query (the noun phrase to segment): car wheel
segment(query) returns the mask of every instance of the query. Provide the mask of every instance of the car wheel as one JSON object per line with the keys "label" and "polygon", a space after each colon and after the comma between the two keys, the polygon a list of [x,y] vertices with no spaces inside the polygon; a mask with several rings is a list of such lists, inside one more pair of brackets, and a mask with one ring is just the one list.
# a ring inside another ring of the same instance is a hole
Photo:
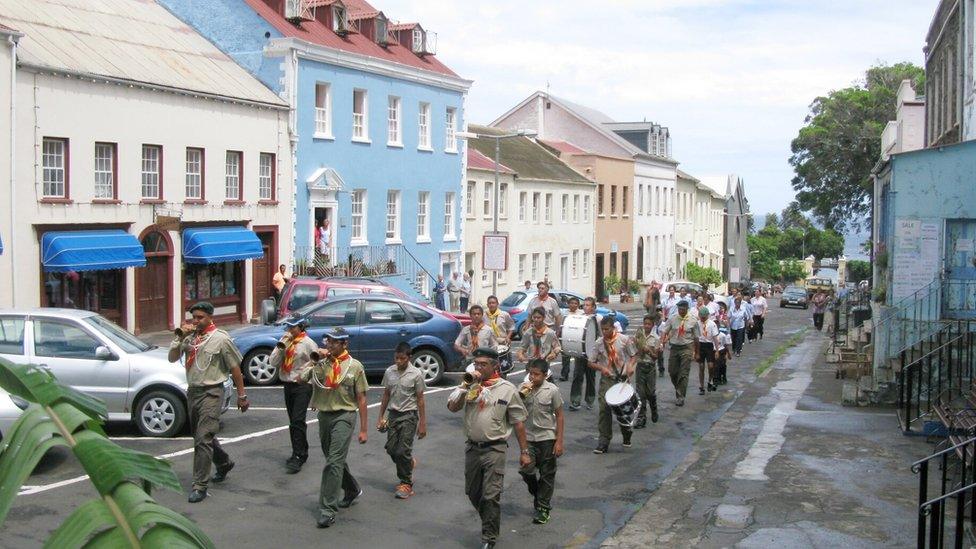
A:
{"label": "car wheel", "polygon": [[422,371],[426,385],[435,385],[443,378],[444,374],[445,366],[443,358],[435,351],[427,349],[421,349],[414,353],[412,359],[412,364]]}
{"label": "car wheel", "polygon": [[246,355],[243,362],[244,366],[242,370],[245,378],[251,385],[266,386],[271,385],[277,382],[278,378],[277,373],[277,368],[270,363],[271,350],[266,348],[259,348],[253,350]]}
{"label": "car wheel", "polygon": [[142,434],[146,436],[164,438],[173,437],[183,429],[186,419],[186,409],[182,399],[172,392],[163,390],[149,392],[139,400],[133,414],[135,423]]}

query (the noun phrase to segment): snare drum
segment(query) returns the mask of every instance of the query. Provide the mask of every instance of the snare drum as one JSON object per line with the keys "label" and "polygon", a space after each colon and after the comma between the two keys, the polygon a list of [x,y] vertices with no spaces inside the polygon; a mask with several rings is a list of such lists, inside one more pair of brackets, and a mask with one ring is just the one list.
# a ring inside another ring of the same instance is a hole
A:
{"label": "snare drum", "polygon": [[599,337],[599,332],[595,316],[581,315],[570,315],[565,317],[562,326],[562,332],[561,345],[563,354],[570,357],[587,358],[587,353],[593,349],[596,341]]}
{"label": "snare drum", "polygon": [[513,363],[509,346],[505,345],[498,345],[497,350],[499,357],[499,369],[502,374],[509,372],[513,367]]}
{"label": "snare drum", "polygon": [[605,395],[605,400],[620,425],[628,427],[632,427],[636,422],[641,405],[641,400],[629,383],[621,382],[610,387]]}

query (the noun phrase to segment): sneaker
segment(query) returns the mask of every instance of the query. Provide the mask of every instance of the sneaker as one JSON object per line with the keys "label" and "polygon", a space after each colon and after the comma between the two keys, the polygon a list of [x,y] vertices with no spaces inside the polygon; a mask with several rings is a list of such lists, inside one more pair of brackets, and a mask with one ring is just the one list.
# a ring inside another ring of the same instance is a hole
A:
{"label": "sneaker", "polygon": [[594,454],[603,454],[607,453],[608,449],[608,445],[598,445],[593,451]]}
{"label": "sneaker", "polygon": [[708,389],[708,391],[713,392],[717,390],[717,388],[715,384],[711,382],[709,382],[707,387]]}
{"label": "sneaker", "polygon": [[535,524],[546,524],[549,522],[550,514],[549,510],[542,509],[538,509],[532,521]]}
{"label": "sneaker", "polygon": [[585,406],[587,410],[592,410],[594,405],[591,403],[587,403]]}
{"label": "sneaker", "polygon": [[296,456],[292,456],[286,460],[285,465],[285,470],[287,474],[296,474],[301,471],[302,465],[302,460]]}
{"label": "sneaker", "polygon": [[189,503],[197,503],[203,500],[207,497],[207,489],[193,489],[189,495],[188,500]]}
{"label": "sneaker", "polygon": [[230,461],[224,465],[217,465],[215,474],[211,478],[212,482],[218,483],[222,482],[226,479],[227,475],[235,466],[235,462]]}
{"label": "sneaker", "polygon": [[402,483],[397,486],[395,493],[395,497],[398,499],[407,499],[415,494],[415,493],[410,485]]}
{"label": "sneaker", "polygon": [[676,400],[676,406],[680,407],[684,405],[684,398],[680,397]]}
{"label": "sneaker", "polygon": [[706,392],[705,388],[701,387],[700,387],[699,391],[699,395],[705,395],[706,393]]}
{"label": "sneaker", "polygon": [[360,489],[357,493],[350,495],[346,495],[338,504],[338,508],[347,508],[351,506],[357,498],[363,494],[363,490]]}
{"label": "sneaker", "polygon": [[568,408],[571,411],[579,411],[581,407],[579,404],[570,404]]}
{"label": "sneaker", "polygon": [[637,421],[634,426],[634,429],[642,429],[646,428],[646,417],[639,417]]}
{"label": "sneaker", "polygon": [[328,515],[323,512],[321,512],[317,520],[317,528],[329,528],[334,524],[336,520],[334,515]]}
{"label": "sneaker", "polygon": [[630,439],[627,439],[623,441],[622,446],[625,448],[630,448],[632,447],[632,443]]}

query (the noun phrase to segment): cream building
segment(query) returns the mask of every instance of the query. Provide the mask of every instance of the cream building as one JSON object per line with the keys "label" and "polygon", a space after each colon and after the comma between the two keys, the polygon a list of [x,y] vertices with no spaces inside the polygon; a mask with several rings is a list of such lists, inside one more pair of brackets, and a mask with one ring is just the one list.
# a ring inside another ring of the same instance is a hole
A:
{"label": "cream building", "polygon": [[679,277],[686,278],[685,268],[688,262],[704,267],[714,268],[722,273],[723,260],[724,214],[725,196],[708,183],[678,169],[675,203],[676,207],[675,226],[676,249],[675,254]]}
{"label": "cream building", "polygon": [[677,278],[683,279],[687,276],[685,272],[687,263],[695,261],[694,246],[697,234],[693,205],[695,201],[699,180],[680,170],[677,172],[675,202],[675,259]]}
{"label": "cream building", "polygon": [[[547,277],[555,288],[587,295],[592,293],[594,276],[591,264],[595,242],[595,184],[563,162],[545,147],[526,137],[514,137],[500,140],[499,171],[499,230],[509,234],[508,270],[498,274],[497,292],[501,300],[529,280],[534,284]],[[468,139],[467,173],[464,210],[464,238],[467,266],[474,270],[473,302],[483,303],[492,290],[492,274],[482,269],[482,236],[493,229],[494,202],[494,160],[495,140],[489,137]],[[482,136],[501,135],[508,132],[485,126],[469,125],[468,131]]]}
{"label": "cream building", "polygon": [[[62,306],[94,310],[136,333],[171,329],[180,322],[189,303],[207,299],[216,306],[218,322],[245,322],[255,314],[258,302],[270,295],[270,278],[278,263],[291,264],[293,183],[287,105],[212,45],[156,3],[130,0],[93,4],[79,0],[0,0],[0,24],[24,32],[16,47],[17,71],[4,71],[0,89],[13,91],[13,97],[0,95],[15,115],[11,128],[14,177],[4,178],[0,195],[0,232],[6,249],[0,259],[0,307]],[[50,16],[69,6],[71,18]]]}

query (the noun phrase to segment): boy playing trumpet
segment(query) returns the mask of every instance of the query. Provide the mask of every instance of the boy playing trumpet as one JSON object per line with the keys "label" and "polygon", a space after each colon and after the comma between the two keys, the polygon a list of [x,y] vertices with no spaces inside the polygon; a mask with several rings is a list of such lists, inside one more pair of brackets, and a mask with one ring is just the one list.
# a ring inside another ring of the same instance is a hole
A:
{"label": "boy playing trumpet", "polygon": [[549,374],[549,364],[545,359],[536,358],[529,363],[527,379],[519,389],[526,411],[525,430],[532,462],[526,467],[520,468],[520,473],[534,499],[535,515],[532,522],[536,524],[545,524],[549,521],[557,467],[557,458],[563,454],[563,400],[557,386],[546,380]]}
{"label": "boy playing trumpet", "polygon": [[309,446],[307,439],[307,412],[312,395],[312,385],[301,381],[301,372],[311,361],[311,354],[317,350],[317,345],[306,333],[307,321],[300,317],[289,317],[283,321],[286,331],[270,355],[270,363],[278,370],[284,393],[284,399],[289,421],[289,431],[292,449],[292,453],[285,463],[286,474],[298,474],[308,457]]}

